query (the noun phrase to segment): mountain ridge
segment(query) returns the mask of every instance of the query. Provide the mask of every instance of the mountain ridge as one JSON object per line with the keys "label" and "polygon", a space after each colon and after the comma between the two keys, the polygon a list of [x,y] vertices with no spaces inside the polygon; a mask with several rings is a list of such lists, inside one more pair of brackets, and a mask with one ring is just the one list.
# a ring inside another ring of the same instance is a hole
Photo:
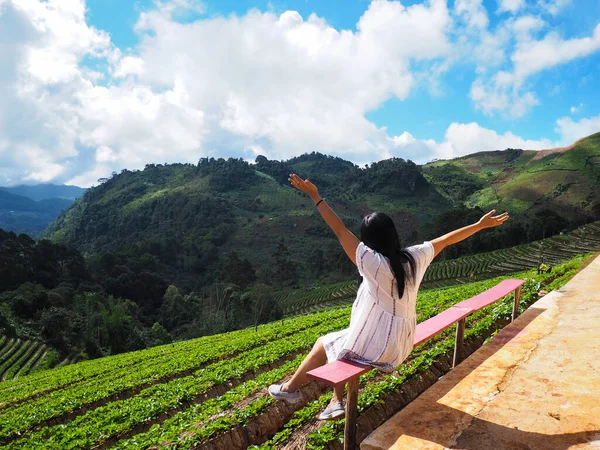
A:
{"label": "mountain ridge", "polygon": [[[101,258],[103,254],[119,254],[123,261],[145,257],[151,264],[147,267],[186,290],[193,290],[217,280],[225,257],[233,252],[251,261],[260,279],[268,281],[278,269],[272,263],[280,243],[284,245],[288,260],[295,262],[297,276],[289,275],[290,284],[323,276],[326,267],[344,280],[353,272],[351,266],[307,196],[289,186],[287,178],[292,171],[312,181],[350,229],[358,234],[361,218],[370,211],[385,211],[394,219],[403,243],[414,243],[435,234],[448,232],[494,207],[508,210],[513,215],[512,224],[468,244],[456,246],[447,256],[458,257],[463,252],[485,251],[519,243],[570,228],[600,216],[600,200],[595,189],[600,176],[600,165],[585,165],[585,156],[600,156],[600,137],[600,132],[576,143],[571,151],[549,155],[526,166],[535,155],[533,151],[514,149],[478,153],[450,160],[432,162],[423,166],[398,158],[379,161],[363,168],[343,159],[315,152],[303,154],[286,161],[271,160],[259,155],[253,165],[239,159],[201,158],[198,164],[149,164],[141,171],[124,170],[98,186],[90,189],[48,227],[42,236],[77,248],[88,258]],[[571,165],[570,173],[554,182],[558,169]],[[584,171],[582,179],[577,179],[579,171]]]}
{"label": "mountain ridge", "polygon": [[41,183],[43,184],[25,185],[24,184],[10,187],[4,187],[0,186],[0,191],[3,191],[29,198],[36,201],[54,198],[60,198],[74,200],[80,196],[87,189],[71,185],[60,185],[49,183]]}

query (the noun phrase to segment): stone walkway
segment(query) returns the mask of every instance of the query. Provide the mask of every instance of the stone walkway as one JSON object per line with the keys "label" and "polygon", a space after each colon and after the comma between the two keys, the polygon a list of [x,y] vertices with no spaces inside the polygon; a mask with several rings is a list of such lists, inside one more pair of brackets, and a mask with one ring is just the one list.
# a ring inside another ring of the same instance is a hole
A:
{"label": "stone walkway", "polygon": [[562,288],[543,297],[524,312],[521,316],[405,408],[366,438],[361,445],[361,450],[399,449],[539,450],[600,449],[600,256]]}

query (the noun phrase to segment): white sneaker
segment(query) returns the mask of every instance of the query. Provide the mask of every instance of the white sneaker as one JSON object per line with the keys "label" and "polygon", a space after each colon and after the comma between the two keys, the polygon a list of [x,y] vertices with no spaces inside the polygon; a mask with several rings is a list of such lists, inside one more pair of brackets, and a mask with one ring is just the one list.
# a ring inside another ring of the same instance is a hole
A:
{"label": "white sneaker", "polygon": [[329,406],[317,417],[321,420],[334,420],[344,416],[345,414],[345,408],[343,402],[340,401],[332,406]]}
{"label": "white sneaker", "polygon": [[290,403],[294,404],[299,403],[302,399],[300,391],[298,390],[294,392],[285,392],[281,390],[282,385],[275,384],[268,387],[268,391],[271,396],[272,397],[278,400],[283,400]]}

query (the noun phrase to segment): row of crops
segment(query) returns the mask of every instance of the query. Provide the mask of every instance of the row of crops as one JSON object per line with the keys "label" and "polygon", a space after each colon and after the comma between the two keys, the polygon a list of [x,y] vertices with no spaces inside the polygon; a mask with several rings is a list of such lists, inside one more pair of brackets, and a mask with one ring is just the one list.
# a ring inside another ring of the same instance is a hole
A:
{"label": "row of crops", "polygon": [[39,366],[46,354],[47,348],[43,343],[34,341],[26,341],[16,338],[9,338],[5,336],[0,336],[0,379],[5,380],[11,380],[20,376],[24,376]]}
{"label": "row of crops", "polygon": [[[536,267],[541,263],[553,266],[566,261],[578,254],[600,250],[600,221],[579,228],[567,234],[556,236],[524,245],[455,259],[432,263],[427,270],[422,285],[422,289],[434,289],[471,282]],[[286,316],[305,314],[326,307],[348,304],[354,300],[357,288],[357,282],[353,280],[320,287],[309,290],[291,290],[278,293],[275,298],[281,305]]]}
{"label": "row of crops", "polygon": [[[43,342],[32,340],[23,340],[14,337],[0,336],[0,381],[12,380],[30,373],[40,368],[43,368],[45,359],[48,355],[49,348]],[[77,355],[70,355],[58,365],[66,365],[76,362],[81,358]]]}
{"label": "row of crops", "polygon": [[[343,306],[259,326],[257,330],[253,328],[191,340],[38,372],[0,384],[0,445],[7,448],[67,449],[72,448],[245,448],[250,445],[260,445],[264,448],[322,448],[339,439],[343,426],[340,421],[324,425],[314,417],[332,395],[307,385],[303,394],[308,402],[286,413],[281,404],[271,400],[265,387],[292,374],[320,335],[347,327],[351,308]],[[435,360],[453,349],[453,331],[448,331],[415,350],[398,375],[384,376],[374,370],[362,377],[359,409],[363,413],[399,389],[405,381],[431,367]],[[458,286],[420,291],[417,302],[419,322],[498,283],[501,277]],[[467,335],[480,336],[500,325],[499,319],[510,316],[511,302],[507,301],[469,317]],[[571,275],[581,263],[580,259],[549,274],[529,274],[522,298],[522,307],[537,298],[536,293],[544,283],[552,281],[555,285]]]}

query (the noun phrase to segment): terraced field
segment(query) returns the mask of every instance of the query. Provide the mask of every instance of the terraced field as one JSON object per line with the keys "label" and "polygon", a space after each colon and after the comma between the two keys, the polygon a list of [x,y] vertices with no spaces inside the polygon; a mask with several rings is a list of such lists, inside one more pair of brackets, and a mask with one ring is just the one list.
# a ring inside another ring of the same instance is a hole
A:
{"label": "terraced field", "polygon": [[[44,359],[46,358],[49,350],[47,346],[41,342],[30,340],[23,340],[16,338],[10,338],[6,336],[0,336],[0,381],[12,380],[28,374],[38,368],[43,366]],[[76,355],[70,355],[59,364],[61,366],[77,362],[82,358]]]}
{"label": "terraced field", "polygon": [[[584,226],[567,234],[556,236],[516,247],[478,254],[456,259],[432,263],[425,274],[421,289],[432,289],[473,282],[518,271],[528,270],[538,266],[540,260],[551,266],[564,262],[581,253],[600,251],[600,221]],[[275,298],[280,302],[286,317],[303,314],[327,307],[352,303],[356,295],[357,283],[355,280],[325,286],[310,290],[291,290],[278,293]]]}
{"label": "terraced field", "polygon": [[[343,428],[343,421],[324,424],[314,418],[332,395],[316,383],[306,384],[302,389],[304,401],[293,409],[289,405],[273,401],[266,393],[266,386],[289,376],[300,363],[316,339],[323,334],[347,327],[351,307],[337,307],[244,330],[201,338],[42,371],[0,384],[0,445],[7,449],[134,448],[193,448],[230,450],[258,446],[263,449],[296,448],[337,448]],[[450,367],[447,361],[454,345],[452,329],[436,338],[415,349],[395,375],[382,375],[374,370],[362,377],[359,401],[361,433],[377,423],[371,419],[374,414],[382,421],[398,407],[386,407],[383,415],[381,405],[405,392],[416,393]],[[452,287],[422,291],[418,298],[418,322],[422,321],[441,311],[498,283],[500,277]],[[468,345],[476,345],[505,323],[511,312],[511,298],[476,314],[468,319],[466,336]],[[568,264],[555,268],[551,274],[521,273],[516,276],[529,278],[523,290],[522,309],[536,299],[539,288],[551,289],[558,286],[575,273],[584,258],[579,258]]]}
{"label": "terraced field", "polygon": [[0,336],[0,379],[3,381],[13,379],[27,374],[38,366],[46,355],[47,347],[42,343],[34,341],[25,341],[15,338],[9,338],[5,336]]}

